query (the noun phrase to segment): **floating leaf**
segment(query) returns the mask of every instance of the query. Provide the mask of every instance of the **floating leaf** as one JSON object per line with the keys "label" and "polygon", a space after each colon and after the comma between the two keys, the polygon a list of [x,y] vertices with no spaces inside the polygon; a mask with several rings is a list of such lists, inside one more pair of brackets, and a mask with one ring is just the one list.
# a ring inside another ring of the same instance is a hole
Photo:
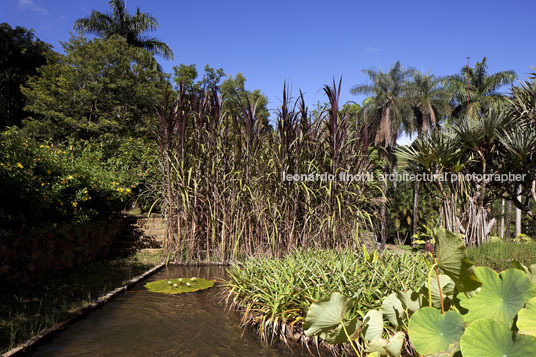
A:
{"label": "floating leaf", "polygon": [[533,298],[527,303],[526,307],[520,310],[518,314],[518,319],[516,324],[519,330],[520,334],[536,336],[536,298]]}
{"label": "floating leaf", "polygon": [[454,353],[457,349],[459,341],[464,332],[464,321],[462,316],[456,311],[449,311],[442,315],[440,311],[434,308],[426,307],[415,312],[409,322],[408,332],[410,340],[418,353],[426,355],[440,353]]}
{"label": "floating leaf", "polygon": [[464,357],[480,357],[484,356],[491,357],[523,357],[534,356],[536,349],[536,337],[519,335],[512,332],[507,325],[490,319],[479,319],[468,325],[465,332],[460,341],[461,351]]}
{"label": "floating leaf", "polygon": [[154,292],[170,294],[177,294],[191,292],[208,289],[214,286],[215,280],[207,280],[199,278],[193,278],[186,278],[168,279],[155,281],[145,284],[145,286],[149,291]]}
{"label": "floating leaf", "polygon": [[369,310],[363,319],[363,324],[364,328],[365,338],[368,341],[370,341],[382,338],[383,328],[383,315],[380,311],[376,310]]}
{"label": "floating leaf", "polygon": [[522,271],[515,269],[509,269],[504,271],[499,274],[487,267],[476,267],[475,272],[482,285],[480,292],[475,296],[469,299],[462,294],[457,294],[460,301],[460,305],[464,308],[469,310],[464,316],[464,320],[469,323],[481,318],[489,318],[505,324],[511,326],[514,318],[527,301],[536,295],[536,290]]}
{"label": "floating leaf", "polygon": [[[305,336],[318,335],[329,343],[342,343],[347,341],[348,339],[342,326],[348,302],[347,298],[339,293],[334,292],[327,301],[316,302],[311,305],[306,316],[306,320],[304,324]],[[357,330],[357,318],[345,324],[348,335],[352,335]]]}
{"label": "floating leaf", "polygon": [[383,339],[379,339],[372,341],[367,345],[366,352],[371,353],[377,352],[381,355],[396,356],[400,356],[401,352],[405,339],[405,334],[402,332],[396,332],[389,340]]}
{"label": "floating leaf", "polygon": [[402,322],[402,316],[404,316],[404,308],[401,301],[397,297],[396,293],[392,293],[385,298],[383,302],[381,307],[381,311],[391,324],[396,327],[400,326]]}
{"label": "floating leaf", "polygon": [[474,268],[472,262],[467,258],[466,249],[463,240],[457,235],[443,228],[438,228],[434,230],[434,236],[436,243],[436,258],[438,265],[444,273],[450,277],[457,285],[459,291],[467,292],[474,290],[481,285],[474,272]]}

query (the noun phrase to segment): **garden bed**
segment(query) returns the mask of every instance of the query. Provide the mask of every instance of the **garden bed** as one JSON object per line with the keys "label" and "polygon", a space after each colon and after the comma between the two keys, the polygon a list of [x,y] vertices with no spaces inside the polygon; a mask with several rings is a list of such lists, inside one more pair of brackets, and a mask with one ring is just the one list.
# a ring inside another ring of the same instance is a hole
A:
{"label": "garden bed", "polygon": [[[235,264],[228,269],[229,278],[226,285],[228,291],[227,305],[243,313],[241,327],[252,326],[257,330],[262,339],[272,342],[280,339],[284,341],[298,341],[310,347],[318,343],[317,339],[306,337],[303,333],[303,323],[311,302],[328,298],[332,292],[336,291],[357,301],[358,308],[348,313],[353,316],[362,315],[368,310],[379,308],[384,297],[395,291],[410,289],[423,284],[426,278],[427,265],[423,254],[399,254],[386,251],[381,254],[369,253],[365,250],[354,251],[346,250],[298,250],[280,259],[258,258]],[[332,349],[340,347],[321,343],[325,347]]]}

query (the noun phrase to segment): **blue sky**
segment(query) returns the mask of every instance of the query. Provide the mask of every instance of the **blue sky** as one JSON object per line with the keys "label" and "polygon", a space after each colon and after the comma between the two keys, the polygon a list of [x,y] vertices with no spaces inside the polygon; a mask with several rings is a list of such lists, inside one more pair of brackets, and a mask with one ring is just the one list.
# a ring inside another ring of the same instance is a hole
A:
{"label": "blue sky", "polygon": [[[170,45],[175,54],[174,61],[159,60],[169,73],[173,65],[195,63],[200,71],[206,64],[223,68],[227,74],[244,73],[247,89],[260,89],[268,96],[271,109],[279,107],[283,82],[288,81],[295,92],[301,88],[310,107],[324,99],[321,88],[335,78],[343,77],[342,102],[353,100],[360,103],[363,98],[348,94],[352,85],[367,81],[361,72],[363,68],[387,69],[395,60],[401,60],[402,64],[441,76],[458,72],[470,56],[471,64],[487,55],[490,73],[513,68],[521,80],[526,78],[531,66],[536,66],[535,30],[533,25],[536,1],[441,1],[437,0],[419,1],[278,1],[167,1],[127,0],[127,6],[132,13],[139,7],[157,17],[161,27],[154,35]],[[108,11],[108,0],[0,0],[0,22],[34,29],[38,37],[60,50],[60,41],[68,41],[74,20],[89,14],[93,8],[102,12]]]}

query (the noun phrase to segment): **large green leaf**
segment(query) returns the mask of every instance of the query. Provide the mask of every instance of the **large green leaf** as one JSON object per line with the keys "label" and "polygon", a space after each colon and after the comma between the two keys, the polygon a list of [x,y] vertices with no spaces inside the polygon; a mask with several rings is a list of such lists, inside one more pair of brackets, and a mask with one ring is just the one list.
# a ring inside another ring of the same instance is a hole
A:
{"label": "large green leaf", "polygon": [[[448,276],[443,274],[439,274],[438,278],[434,275],[431,280],[431,289],[432,305],[437,308],[441,308],[441,296],[439,292],[439,287],[437,281],[439,277],[439,285],[441,286],[441,290],[444,304],[450,299],[454,298],[455,285],[454,281]],[[426,284],[421,291],[424,296],[428,297],[428,288]]]}
{"label": "large green leaf", "polygon": [[437,263],[441,270],[455,282],[459,291],[467,292],[474,290],[480,286],[480,283],[475,275],[473,264],[467,257],[466,249],[463,240],[457,235],[443,228],[438,228],[434,230],[434,236],[436,243],[436,257]]}
{"label": "large green leaf", "polygon": [[404,308],[402,303],[398,297],[396,293],[392,293],[385,298],[383,302],[381,307],[381,311],[391,324],[392,326],[397,327],[402,324],[402,319],[404,315]]}
{"label": "large green leaf", "polygon": [[383,315],[380,311],[376,310],[369,310],[363,319],[363,328],[366,341],[370,341],[382,338],[383,328]]}
{"label": "large green leaf", "polygon": [[515,269],[509,269],[504,271],[499,274],[487,267],[476,267],[475,272],[482,285],[480,292],[472,298],[467,298],[463,293],[457,294],[460,301],[460,305],[469,311],[464,316],[464,320],[468,323],[481,318],[489,318],[505,324],[511,326],[514,318],[527,301],[536,295],[536,290],[522,271]]}
{"label": "large green leaf", "polygon": [[456,311],[449,311],[442,315],[440,311],[434,308],[426,307],[417,311],[411,318],[409,323],[408,332],[410,340],[417,352],[425,355],[438,353],[455,352],[458,343],[464,331],[464,321],[462,316]]}
{"label": "large green leaf", "polygon": [[536,337],[519,335],[512,332],[507,325],[490,319],[479,319],[468,325],[465,332],[460,341],[461,351],[464,357],[526,357],[535,355],[536,347]]}
{"label": "large green leaf", "polygon": [[339,293],[334,292],[327,301],[318,302],[311,304],[304,324],[305,336],[318,335],[329,343],[342,343],[348,341],[346,334],[351,335],[356,331],[358,322],[357,319],[345,323],[346,333],[342,325],[348,302],[347,298]]}
{"label": "large green leaf", "polygon": [[396,292],[397,297],[402,304],[403,308],[408,310],[411,313],[413,313],[422,307],[424,304],[423,296],[415,291],[409,290],[404,292]]}
{"label": "large green leaf", "polygon": [[397,332],[387,340],[385,339],[379,339],[372,341],[368,344],[366,348],[366,353],[377,352],[382,356],[386,355],[389,356],[400,356],[402,348],[404,344],[405,338],[405,334],[402,332]]}
{"label": "large green leaf", "polygon": [[517,325],[520,334],[536,336],[536,298],[532,298],[527,304],[526,307],[520,310],[518,314]]}
{"label": "large green leaf", "polygon": [[512,263],[512,264],[514,268],[519,269],[525,272],[527,275],[532,284],[536,286],[536,264],[532,264],[529,268],[516,260],[515,259]]}

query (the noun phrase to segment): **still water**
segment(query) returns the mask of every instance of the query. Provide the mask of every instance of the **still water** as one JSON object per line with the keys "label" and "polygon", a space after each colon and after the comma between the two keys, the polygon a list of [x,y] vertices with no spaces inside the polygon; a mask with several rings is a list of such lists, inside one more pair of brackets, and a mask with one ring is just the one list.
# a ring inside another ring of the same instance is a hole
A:
{"label": "still water", "polygon": [[275,347],[264,344],[254,332],[249,330],[244,331],[238,327],[240,319],[239,313],[225,309],[221,300],[221,288],[217,287],[200,292],[172,295],[147,292],[144,287],[145,282],[156,280],[183,277],[199,277],[209,279],[220,279],[225,277],[225,269],[221,267],[193,267],[171,266],[161,270],[132,289],[114,299],[100,309],[90,314],[33,351],[32,356],[267,356],[302,356],[309,355],[298,346],[292,351],[285,346]]}

